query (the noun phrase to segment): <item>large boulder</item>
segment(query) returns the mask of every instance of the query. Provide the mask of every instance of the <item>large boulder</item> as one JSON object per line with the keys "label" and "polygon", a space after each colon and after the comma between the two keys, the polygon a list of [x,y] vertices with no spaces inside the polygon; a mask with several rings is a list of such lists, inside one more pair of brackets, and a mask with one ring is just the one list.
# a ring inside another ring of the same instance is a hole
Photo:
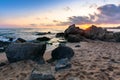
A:
{"label": "large boulder", "polygon": [[100,27],[95,27],[97,26],[93,25],[92,26],[86,29],[85,32],[84,36],[87,38],[95,40],[95,39],[104,40],[104,35],[106,34],[107,30]]}
{"label": "large boulder", "polygon": [[84,30],[80,29],[80,28],[75,26],[75,24],[71,25],[64,31],[65,38],[66,36],[67,38],[69,34],[76,34],[74,35],[78,34],[83,35],[84,34]]}
{"label": "large boulder", "polygon": [[6,57],[7,55],[8,60],[10,63],[19,61],[24,60],[29,60],[27,59],[33,60],[39,63],[44,63],[43,55],[46,49],[46,44],[34,43],[14,43],[10,44],[7,48],[5,52],[6,52]]}
{"label": "large boulder", "polygon": [[71,59],[74,55],[74,53],[73,49],[64,45],[61,45],[59,46],[53,50],[51,56],[53,57],[47,62],[53,62],[51,61],[59,60],[65,58]]}
{"label": "large boulder", "polygon": [[75,26],[75,24],[72,25],[71,25],[64,31],[64,35],[65,39],[69,42],[79,42],[84,39],[82,37],[84,34],[84,30],[80,29],[80,28]]}

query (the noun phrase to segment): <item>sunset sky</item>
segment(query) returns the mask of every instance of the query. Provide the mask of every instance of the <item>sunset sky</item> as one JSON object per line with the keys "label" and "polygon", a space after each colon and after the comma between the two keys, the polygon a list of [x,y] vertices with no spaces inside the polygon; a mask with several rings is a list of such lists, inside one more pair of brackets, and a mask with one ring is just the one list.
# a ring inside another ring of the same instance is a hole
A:
{"label": "sunset sky", "polygon": [[44,27],[54,27],[58,28],[67,26],[71,24],[76,24],[81,27],[84,28],[85,28],[91,25],[92,24],[99,25],[97,26],[109,27],[120,26],[120,0],[0,0],[0,28],[7,27],[37,27],[35,28]]}

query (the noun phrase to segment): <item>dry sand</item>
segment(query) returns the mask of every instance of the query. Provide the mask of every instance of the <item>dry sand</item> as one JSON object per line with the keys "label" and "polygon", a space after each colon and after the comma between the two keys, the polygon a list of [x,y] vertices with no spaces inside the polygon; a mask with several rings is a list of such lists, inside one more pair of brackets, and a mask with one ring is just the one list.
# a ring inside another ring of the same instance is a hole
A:
{"label": "dry sand", "polygon": [[[105,42],[99,41],[88,41],[90,42],[73,43],[67,43],[67,46],[69,46],[73,48],[75,52],[75,56],[72,58],[71,62],[72,64],[72,68],[64,70],[57,72],[55,72],[55,76],[57,80],[120,80],[120,43]],[[14,63],[9,65],[9,64],[5,66],[1,67],[0,68],[0,80],[27,80],[30,74],[30,73],[36,64],[37,63],[35,63],[31,61],[22,61],[20,62]],[[47,51],[44,56],[46,60],[50,58],[50,55],[51,51]],[[75,45],[77,45],[79,44],[82,46],[80,47],[75,47]]]}

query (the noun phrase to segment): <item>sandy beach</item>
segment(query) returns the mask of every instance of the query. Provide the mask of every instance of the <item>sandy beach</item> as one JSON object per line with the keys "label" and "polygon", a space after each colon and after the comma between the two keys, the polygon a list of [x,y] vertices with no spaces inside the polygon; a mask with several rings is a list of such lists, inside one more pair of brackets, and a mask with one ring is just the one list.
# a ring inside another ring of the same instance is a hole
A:
{"label": "sandy beach", "polygon": [[[71,43],[67,43],[66,45],[72,48],[75,52],[75,54],[71,61],[72,65],[73,66],[69,69],[66,69],[61,71],[55,72],[55,76],[56,80],[120,80],[120,43],[109,42],[95,41],[87,41],[89,42]],[[15,63],[6,65],[2,67],[0,67],[0,80],[28,80],[30,73],[36,64],[35,62],[31,61],[23,61]],[[44,56],[45,60],[47,60],[51,57],[50,55],[51,51],[47,51]],[[75,47],[76,45],[80,45],[80,47]],[[5,56],[6,55],[2,54],[4,56],[3,59],[1,58],[3,60]],[[73,78],[75,79],[72,79]]]}

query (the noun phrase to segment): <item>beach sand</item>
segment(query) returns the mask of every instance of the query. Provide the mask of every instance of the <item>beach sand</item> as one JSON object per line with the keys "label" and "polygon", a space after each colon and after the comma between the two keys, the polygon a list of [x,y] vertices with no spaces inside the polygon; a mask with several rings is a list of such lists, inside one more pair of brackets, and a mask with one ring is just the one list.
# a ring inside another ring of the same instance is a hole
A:
{"label": "beach sand", "polygon": [[[66,45],[70,47],[72,47],[75,52],[75,54],[71,61],[72,65],[73,66],[69,69],[66,69],[61,71],[55,72],[55,76],[56,80],[120,80],[120,43],[107,42],[97,41],[87,41],[89,42],[71,43],[67,43]],[[20,62],[9,64],[2,67],[0,67],[0,80],[28,80],[30,74],[32,70],[36,64],[35,62],[31,61],[20,61]],[[51,51],[49,51],[45,53],[44,57],[47,61],[51,56],[50,55]],[[82,47],[75,47],[76,45],[80,45]]]}

